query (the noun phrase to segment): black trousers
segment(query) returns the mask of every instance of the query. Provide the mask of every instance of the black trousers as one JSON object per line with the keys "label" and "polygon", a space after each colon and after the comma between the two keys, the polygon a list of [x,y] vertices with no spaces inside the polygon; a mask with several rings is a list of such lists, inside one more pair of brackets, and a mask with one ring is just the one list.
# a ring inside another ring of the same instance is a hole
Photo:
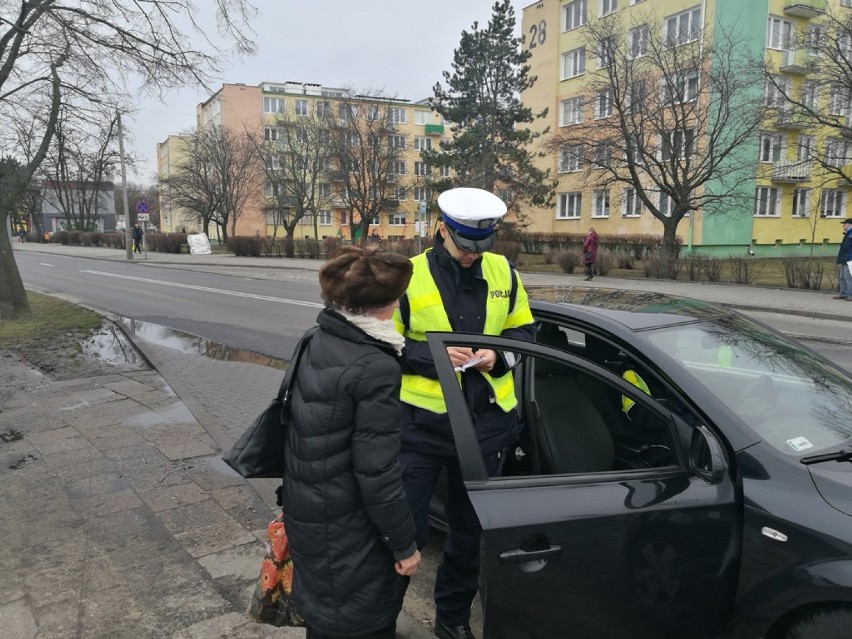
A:
{"label": "black trousers", "polygon": [[395,639],[396,635],[396,625],[394,622],[392,625],[372,633],[355,635],[334,635],[324,634],[309,626],[306,627],[306,639]]}

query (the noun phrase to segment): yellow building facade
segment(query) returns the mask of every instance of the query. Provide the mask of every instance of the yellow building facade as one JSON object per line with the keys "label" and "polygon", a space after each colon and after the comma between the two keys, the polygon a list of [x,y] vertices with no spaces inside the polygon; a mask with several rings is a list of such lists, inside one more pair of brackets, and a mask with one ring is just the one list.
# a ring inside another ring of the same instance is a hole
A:
{"label": "yellow building facade", "polygon": [[[828,11],[842,18],[851,10],[849,0],[599,0],[543,0],[523,8],[522,28],[536,84],[522,95],[523,104],[537,111],[547,106],[550,116],[536,125],[557,133],[569,132],[572,125],[598,117],[599,106],[577,98],[588,94],[591,74],[599,68],[599,55],[589,47],[589,23],[612,15],[628,24],[699,42],[713,42],[719,33],[736,33],[757,57],[764,56],[785,85],[797,93],[809,87],[808,51],[802,49],[805,33],[816,37]],[[805,127],[800,119],[790,117],[771,90],[755,86],[755,91],[763,91],[767,115],[753,141],[737,149],[737,161],[750,172],[738,187],[743,195],[724,215],[703,215],[700,210],[684,217],[677,229],[683,245],[709,254],[726,255],[750,251],[766,255],[793,255],[809,251],[812,243],[827,254],[835,251],[841,236],[838,221],[850,216],[848,188],[828,178],[809,157],[816,153],[835,153],[847,164],[851,155],[827,132]],[[635,203],[635,197],[624,184],[613,184],[602,190],[595,171],[566,162],[555,149],[541,164],[558,178],[555,206],[528,211],[529,232],[584,232],[591,225],[601,234],[662,234],[662,223]],[[834,105],[828,89],[814,92],[826,112],[835,109],[840,117],[849,117],[848,93],[843,106]],[[627,36],[641,41],[642,30],[634,27]],[[715,188],[712,179],[705,188]]]}

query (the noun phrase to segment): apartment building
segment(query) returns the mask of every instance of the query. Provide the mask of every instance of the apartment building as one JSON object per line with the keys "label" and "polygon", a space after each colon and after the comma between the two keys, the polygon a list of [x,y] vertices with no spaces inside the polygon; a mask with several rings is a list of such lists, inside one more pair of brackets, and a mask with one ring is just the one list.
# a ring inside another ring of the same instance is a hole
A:
{"label": "apartment building", "polygon": [[[420,151],[437,147],[444,136],[449,134],[440,116],[432,111],[426,101],[414,102],[405,99],[352,95],[348,90],[301,82],[263,82],[256,86],[241,84],[225,84],[197,108],[197,124],[199,128],[213,125],[237,132],[253,132],[268,142],[275,142],[283,132],[282,128],[300,117],[338,113],[338,109],[362,108],[367,118],[380,110],[391,118],[383,134],[382,144],[391,144],[400,151],[393,167],[394,191],[382,200],[383,208],[376,223],[371,226],[385,239],[412,239],[419,233],[428,234],[435,223],[422,214],[424,203],[432,203],[437,196],[431,185],[433,179],[440,177],[440,172],[421,161]],[[298,239],[306,237],[341,237],[351,240],[349,211],[344,197],[327,197],[327,207],[303,218],[298,225],[294,236]],[[236,224],[236,235],[283,237],[283,230],[275,222],[271,206],[272,186],[267,179],[266,187],[250,198]],[[170,146],[158,145],[160,172],[176,165],[175,159],[180,152],[178,144],[170,138]],[[330,166],[327,174],[315,187],[333,194],[344,188]],[[172,221],[178,216],[171,214]]]}
{"label": "apartment building", "polygon": [[[197,233],[201,228],[194,216],[173,205],[170,198],[167,186],[161,185],[159,190],[160,230],[164,232],[180,232]],[[179,166],[186,156],[187,150],[187,144],[191,138],[179,135],[170,135],[163,142],[157,143],[157,159],[158,177],[163,178],[169,176],[173,166]]]}
{"label": "apartment building", "polygon": [[[828,86],[813,77],[815,54],[808,46],[824,35],[828,16],[841,22],[852,9],[852,0],[581,0],[542,0],[524,8],[522,24],[536,85],[522,95],[523,103],[536,111],[548,107],[549,119],[536,124],[570,140],[572,126],[585,132],[605,129],[617,114],[612,107],[612,96],[592,89],[607,63],[605,48],[590,41],[589,33],[608,20],[621,20],[624,44],[631,57],[643,57],[648,40],[655,36],[674,52],[690,47],[695,51],[725,47],[724,38],[734,37],[757,59],[764,59],[773,70],[777,83],[792,95],[808,95],[830,117],[850,117],[850,90]],[[746,252],[776,256],[807,254],[813,245],[817,254],[833,254],[840,239],[839,220],[851,215],[848,183],[813,159],[830,157],[849,176],[850,141],[797,116],[772,82],[760,82],[752,87],[756,113],[765,114],[753,134],[730,154],[729,166],[737,165],[736,187],[724,172],[702,183],[696,193],[726,193],[713,210],[689,211],[676,226],[683,246],[706,254],[737,255]],[[603,234],[662,233],[663,223],[647,211],[630,185],[606,180],[606,172],[595,168],[594,160],[563,146],[549,153],[542,165],[558,177],[556,204],[552,208],[531,210],[529,231],[550,232],[584,232],[590,225]],[[719,61],[709,56],[702,58],[697,71],[680,73],[675,91],[681,101],[695,100],[711,122],[718,93],[700,85]],[[685,156],[699,155],[712,143],[699,137],[687,122],[669,132],[641,142],[656,145],[658,157],[679,153]],[[665,214],[667,203],[662,192],[655,203]],[[661,85],[659,91],[664,94],[673,89]],[[577,149],[590,141],[579,139]]]}

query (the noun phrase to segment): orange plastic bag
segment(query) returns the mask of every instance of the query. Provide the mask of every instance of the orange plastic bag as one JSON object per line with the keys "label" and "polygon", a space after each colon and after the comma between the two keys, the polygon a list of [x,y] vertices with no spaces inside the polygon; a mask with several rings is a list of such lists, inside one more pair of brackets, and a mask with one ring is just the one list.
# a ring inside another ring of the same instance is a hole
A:
{"label": "orange plastic bag", "polygon": [[258,622],[278,626],[305,626],[304,621],[296,610],[292,595],[292,583],[293,567],[289,552],[288,540],[284,529],[283,516],[279,515],[276,519],[269,523],[267,530],[267,541],[265,545],[265,555],[262,565],[259,579],[247,612],[248,616]]}

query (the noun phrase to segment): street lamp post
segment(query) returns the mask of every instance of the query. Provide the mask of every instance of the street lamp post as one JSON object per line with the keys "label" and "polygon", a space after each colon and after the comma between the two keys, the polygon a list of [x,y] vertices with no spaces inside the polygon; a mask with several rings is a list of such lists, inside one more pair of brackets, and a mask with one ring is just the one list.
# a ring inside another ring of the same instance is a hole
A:
{"label": "street lamp post", "polygon": [[123,210],[125,222],[125,230],[126,260],[133,261],[131,228],[127,189],[126,169],[124,148],[123,133],[120,111],[117,111],[117,129],[119,144],[120,161],[122,180],[122,192]]}

